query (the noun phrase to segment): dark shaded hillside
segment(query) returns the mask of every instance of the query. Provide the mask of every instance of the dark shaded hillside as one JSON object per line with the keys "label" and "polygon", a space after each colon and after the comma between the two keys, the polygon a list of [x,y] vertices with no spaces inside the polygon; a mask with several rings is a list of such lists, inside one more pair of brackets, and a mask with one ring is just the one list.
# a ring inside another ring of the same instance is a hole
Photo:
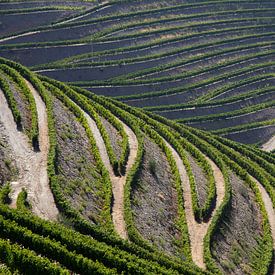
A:
{"label": "dark shaded hillside", "polygon": [[30,1],[18,2],[8,1],[0,1],[1,18],[0,37],[0,55],[19,62],[46,76],[87,89],[97,94],[113,97],[132,106],[144,108],[170,119],[201,129],[207,130],[238,142],[261,145],[269,141],[274,135],[274,26],[274,1],[236,0],[209,1],[205,0],[187,1],[183,0],[169,1],[141,0],[104,1],[82,1]]}

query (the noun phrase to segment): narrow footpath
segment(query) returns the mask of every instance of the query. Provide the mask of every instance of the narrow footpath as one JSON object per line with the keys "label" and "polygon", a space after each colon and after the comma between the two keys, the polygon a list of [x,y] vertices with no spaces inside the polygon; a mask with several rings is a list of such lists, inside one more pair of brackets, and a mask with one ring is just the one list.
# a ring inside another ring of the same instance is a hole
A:
{"label": "narrow footpath", "polygon": [[11,207],[15,208],[18,195],[24,187],[27,191],[29,200],[32,206],[32,212],[42,218],[49,220],[57,220],[58,214],[58,210],[55,204],[53,196],[49,186],[49,181],[47,173],[47,160],[49,148],[49,143],[47,117],[47,111],[44,103],[38,93],[29,82],[26,82],[35,99],[38,114],[39,134],[39,141],[40,151],[35,153],[26,135],[17,130],[16,124],[3,92],[0,90],[0,119],[4,126],[11,147],[13,151],[13,155],[19,170],[19,175],[17,181],[11,182]]}
{"label": "narrow footpath", "polygon": [[90,128],[93,134],[96,141],[97,146],[99,150],[101,158],[105,166],[109,173],[112,184],[112,188],[114,200],[112,210],[112,218],[116,232],[118,233],[120,237],[124,239],[128,239],[128,235],[124,218],[124,187],[126,182],[127,176],[133,165],[137,156],[138,146],[138,141],[133,131],[125,124],[121,120],[120,122],[123,126],[125,131],[128,136],[129,147],[130,151],[126,168],[126,172],[124,176],[115,176],[108,155],[104,141],[97,126],[95,122],[88,114],[84,112],[85,117],[88,121]]}
{"label": "narrow footpath", "polygon": [[192,259],[195,264],[204,270],[206,267],[204,261],[203,242],[204,238],[207,233],[208,229],[217,210],[220,206],[224,198],[225,194],[225,184],[224,179],[222,173],[215,163],[207,157],[205,156],[212,168],[216,184],[217,193],[216,206],[208,222],[204,222],[198,223],[195,219],[192,206],[192,201],[190,184],[188,176],[184,165],[179,155],[176,151],[170,144],[165,141],[167,146],[171,151],[176,162],[181,178],[182,186],[183,190],[184,204],[189,235],[191,249]]}

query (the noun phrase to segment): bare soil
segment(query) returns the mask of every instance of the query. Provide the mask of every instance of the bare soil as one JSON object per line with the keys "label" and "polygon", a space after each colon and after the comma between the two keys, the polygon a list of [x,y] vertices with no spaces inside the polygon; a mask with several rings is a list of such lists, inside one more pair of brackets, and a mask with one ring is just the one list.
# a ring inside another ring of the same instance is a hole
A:
{"label": "bare soil", "polygon": [[23,187],[27,190],[29,200],[32,206],[32,211],[37,215],[45,219],[56,220],[58,215],[58,211],[55,205],[54,199],[49,186],[49,182],[47,172],[47,159],[49,147],[47,116],[46,107],[37,92],[29,82],[26,82],[35,98],[38,113],[39,129],[39,138],[40,152],[34,152],[30,146],[27,138],[23,133],[18,131],[11,112],[2,91],[0,94],[0,102],[2,103],[0,107],[0,119],[3,124],[7,134],[9,143],[11,147],[19,172],[19,176],[17,181],[11,182],[12,193],[11,194],[11,207],[15,207],[17,197]]}
{"label": "bare soil", "polygon": [[203,206],[207,198],[207,187],[208,181],[206,176],[203,170],[198,164],[194,158],[189,154],[187,155],[188,159],[192,169],[193,175],[194,175],[196,184],[198,199],[200,207]]}
{"label": "bare soil", "polygon": [[213,161],[206,157],[210,164],[213,170],[214,177],[216,182],[217,195],[216,202],[216,206],[208,222],[198,223],[195,219],[192,207],[192,201],[190,185],[189,179],[184,165],[180,157],[173,147],[166,142],[167,146],[171,151],[176,162],[181,177],[183,192],[185,210],[190,242],[192,259],[195,264],[204,269],[206,268],[204,263],[203,242],[205,236],[212,221],[212,219],[223,200],[225,193],[225,185],[223,176],[221,171]]}
{"label": "bare soil", "polygon": [[9,83],[9,86],[11,90],[12,91],[19,110],[21,115],[21,118],[22,130],[26,133],[31,130],[32,122],[30,107],[27,101],[22,92],[19,91],[18,87],[16,87],[14,83],[8,79],[8,77],[3,76],[5,80]]}
{"label": "bare soil", "polygon": [[270,138],[272,139],[270,139],[265,143],[262,145],[262,150],[269,152],[273,151],[275,148],[275,135]]}
{"label": "bare soil", "polygon": [[273,248],[275,251],[275,213],[272,201],[269,195],[263,186],[255,179],[253,179],[256,183],[260,191],[262,197],[263,203],[264,203],[268,218],[271,230],[272,237],[273,241]]}
{"label": "bare soil", "polygon": [[57,158],[57,165],[58,169],[59,183],[66,197],[74,208],[78,210],[84,217],[94,224],[98,224],[100,221],[100,215],[102,211],[104,202],[103,200],[104,194],[101,193],[101,185],[103,184],[99,173],[96,168],[95,160],[91,150],[91,146],[84,128],[76,119],[73,113],[57,99],[54,99],[54,106],[55,124],[57,136],[58,153]]}
{"label": "bare soil", "polygon": [[119,133],[112,124],[105,119],[106,118],[101,117],[101,120],[106,130],[109,135],[111,144],[115,154],[118,160],[120,157],[122,152],[121,141],[122,143],[122,138]]}
{"label": "bare soil", "polygon": [[275,133],[275,125],[269,125],[267,126],[263,126],[250,129],[246,130],[238,131],[223,135],[222,136],[226,138],[228,138],[241,143],[252,144],[258,143],[263,141],[264,140],[269,140]]}
{"label": "bare soil", "polygon": [[261,237],[263,232],[262,229],[262,219],[261,214],[253,193],[235,174],[231,173],[230,176],[230,182],[232,186],[232,201],[230,210],[225,216],[216,235],[214,236],[211,249],[215,260],[218,265],[225,274],[243,274],[247,273],[251,275],[252,271],[249,265],[251,261],[251,253],[257,246],[257,242]]}
{"label": "bare soil", "polygon": [[1,186],[6,183],[11,181],[17,177],[18,176],[18,172],[17,170],[15,161],[13,156],[12,151],[8,142],[8,138],[5,132],[5,128],[0,120],[0,172],[1,170],[0,177],[0,184]]}
{"label": "bare soil", "polygon": [[84,112],[84,114],[87,119],[99,150],[101,158],[106,168],[109,172],[110,177],[112,184],[113,197],[112,216],[113,221],[115,229],[121,238],[126,239],[128,238],[124,216],[124,187],[128,174],[132,167],[135,161],[137,154],[138,146],[138,142],[136,137],[133,131],[125,124],[121,121],[128,137],[130,152],[128,157],[128,161],[126,167],[126,172],[124,176],[119,177],[115,176],[108,156],[104,141],[98,129],[96,124],[88,114]]}
{"label": "bare soil", "polygon": [[132,205],[131,205],[134,216],[134,221],[137,229],[144,239],[153,244],[166,253],[183,258],[184,256],[180,250],[181,233],[176,223],[178,217],[177,194],[173,181],[173,176],[168,162],[165,155],[159,147],[150,140],[146,138],[144,142],[145,153],[144,154],[142,165],[137,181],[133,188],[131,198]]}

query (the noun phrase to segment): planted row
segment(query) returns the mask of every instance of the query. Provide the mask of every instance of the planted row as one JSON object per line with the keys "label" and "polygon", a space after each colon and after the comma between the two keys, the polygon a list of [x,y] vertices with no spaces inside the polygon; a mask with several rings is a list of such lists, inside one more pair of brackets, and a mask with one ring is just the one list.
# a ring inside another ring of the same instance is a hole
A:
{"label": "planted row", "polygon": [[[167,259],[165,255],[159,252],[155,251],[153,252],[155,253],[150,253],[151,256],[149,258],[155,259],[165,266],[175,268],[181,270],[183,270],[180,264],[174,264],[177,263],[177,259],[175,263],[170,262],[170,260],[167,261]],[[131,126],[135,132],[137,131],[133,125],[136,125],[136,119],[130,118],[130,116],[125,116],[125,112],[122,110],[118,108],[109,108],[110,106],[107,108],[113,112],[114,112],[115,116],[119,117],[120,119],[126,123],[126,124]],[[91,228],[86,222],[79,220],[81,219],[76,219],[75,218],[74,223],[77,229],[81,231],[82,233],[86,233],[90,232]],[[50,82],[55,82],[57,86],[61,84],[60,83],[56,81],[52,81]],[[139,251],[140,249],[135,248]],[[148,258],[148,254],[146,257]],[[79,89],[74,89],[77,90]],[[137,252],[136,250],[135,253]]]}
{"label": "planted row", "polygon": [[129,146],[128,137],[125,131],[123,126],[119,121],[108,109],[102,108],[102,106],[94,102],[90,102],[91,106],[93,106],[95,110],[111,124],[118,132],[122,138],[121,147],[122,147],[122,151],[120,157],[118,161],[118,171],[120,171],[123,175],[125,172],[125,170],[128,158],[129,152]]}
{"label": "planted row", "polygon": [[[153,115],[154,118],[168,125],[186,137],[187,139],[198,147],[203,151],[208,151],[210,154],[215,151],[219,153],[220,157],[215,157],[215,161],[220,159],[226,163],[232,170],[250,186],[254,192],[262,213],[263,219],[263,232],[264,230],[263,243],[256,265],[253,267],[256,273],[262,274],[266,274],[272,259],[272,241],[270,229],[266,211],[259,191],[254,180],[251,179],[250,175],[254,176],[266,189],[269,193],[274,204],[274,195],[268,185],[270,184],[262,173],[261,169],[253,164],[242,156],[229,147],[224,146],[209,134],[202,131],[182,126],[156,115]],[[211,242],[211,237],[217,228],[217,223],[212,223],[207,236],[205,239],[205,244]],[[210,247],[209,245],[208,253],[204,254],[210,256],[210,261],[206,262],[206,264],[211,263],[211,254]],[[230,193],[228,190],[228,195],[227,192],[225,201]],[[224,173],[224,177],[227,173],[225,168]],[[211,271],[211,266],[208,267]]]}
{"label": "planted row", "polygon": [[113,229],[110,212],[111,206],[112,192],[111,183],[110,179],[109,174],[102,161],[94,138],[87,120],[84,114],[80,108],[61,91],[61,90],[50,84],[46,84],[45,87],[65,105],[73,113],[84,128],[88,137],[90,144],[91,151],[96,162],[96,166],[99,171],[102,178],[102,187],[104,191],[104,208],[101,214],[103,222],[108,228]]}
{"label": "planted row", "polygon": [[[115,98],[117,99],[127,101],[138,99],[144,99],[158,97],[165,95],[175,95],[190,91],[190,89],[198,89],[215,83],[222,80],[234,77],[238,77],[238,76],[243,74],[248,73],[273,66],[275,64],[272,62],[267,62],[265,63],[253,65],[249,67],[237,70],[233,72],[222,74],[222,75],[203,80],[197,83],[192,84],[187,84],[187,85],[169,89],[145,93],[126,96],[121,96]],[[166,106],[149,106],[151,107],[146,107],[146,110],[159,110],[159,109],[163,110]],[[228,89],[231,85],[230,83],[222,86],[221,89]],[[190,104],[194,103],[196,100],[195,98]],[[170,105],[168,105],[167,107],[169,110]],[[173,110],[174,105],[171,106]],[[177,107],[181,107],[178,104]]]}
{"label": "planted row", "polygon": [[72,270],[81,274],[92,274],[95,272],[98,274],[117,274],[116,270],[107,268],[102,264],[98,262],[94,262],[74,252],[67,250],[64,246],[57,242],[46,237],[42,237],[19,225],[14,221],[4,219],[3,216],[0,216],[0,226],[1,230],[0,234],[2,238],[7,238],[14,242],[17,242],[24,246],[37,252],[53,260],[55,260]]}
{"label": "planted row", "polygon": [[[243,93],[233,96],[217,100],[211,99],[203,99],[204,96],[199,97],[195,100],[193,102],[187,103],[170,105],[156,106],[149,107],[144,109],[155,111],[157,112],[178,110],[192,108],[210,108],[213,106],[220,106],[240,101],[241,100],[257,98],[257,96],[263,95],[263,94],[272,92],[275,89],[272,87],[265,87],[258,89]],[[243,81],[238,81],[228,85],[227,85],[212,91],[221,94],[225,93],[235,88],[237,89],[243,85],[255,82],[260,80],[267,80],[273,76],[273,74],[262,74],[264,75],[255,76],[247,79]],[[209,93],[211,94],[211,90]]]}
{"label": "planted row", "polygon": [[23,95],[27,102],[30,109],[31,115],[31,128],[30,133],[28,133],[30,139],[34,148],[38,147],[39,140],[38,142],[39,134],[38,121],[38,117],[35,100],[31,92],[22,76],[15,70],[6,65],[2,64],[0,67],[0,71],[1,70],[18,86],[20,91]]}
{"label": "planted row", "polygon": [[64,275],[68,275],[71,273],[66,269],[62,268],[59,264],[54,263],[47,259],[36,254],[32,251],[24,248],[16,244],[12,244],[9,240],[0,239],[0,259],[9,267],[13,274],[17,270],[23,273],[24,272],[28,274],[36,274],[55,275],[60,274]]}
{"label": "planted row", "polygon": [[212,121],[224,119],[228,119],[234,117],[255,112],[260,110],[267,109],[274,106],[275,105],[275,101],[268,101],[270,102],[266,102],[247,107],[240,110],[237,110],[229,112],[215,114],[211,115],[190,117],[188,118],[178,119],[175,121],[182,123],[202,122],[207,121]]}
{"label": "planted row", "polygon": [[[143,49],[149,49],[155,46],[160,46],[163,44],[170,44],[175,42],[182,41],[199,36],[207,35],[222,34],[226,33],[226,34],[230,31],[236,31],[236,28],[230,28],[232,29],[227,29],[211,31],[185,35],[174,38],[165,38],[151,42],[145,43],[141,45],[131,46],[109,50],[78,55],[71,57],[67,58],[47,64],[40,65],[35,67],[37,69],[47,69],[75,67],[97,65],[125,64],[156,59],[162,58],[168,56],[178,54],[189,51],[199,49],[203,49],[208,46],[217,46],[222,44],[227,43],[233,42],[249,38],[255,38],[268,36],[272,36],[275,32],[266,32],[259,34],[254,33],[254,34],[243,35],[228,39],[217,40],[209,43],[197,44],[180,48],[173,49],[169,51],[150,55],[118,60],[106,60],[102,62],[82,62],[87,58],[103,56],[112,56],[115,54],[132,51],[135,51]],[[247,27],[242,27],[245,31],[250,30],[254,30],[256,27],[259,28],[259,26],[251,26]],[[76,61],[81,61],[80,63],[76,63]]]}
{"label": "planted row", "polygon": [[237,133],[243,131],[249,130],[250,129],[254,129],[267,126],[274,125],[275,121],[275,119],[270,119],[272,120],[268,120],[259,122],[254,122],[237,126],[220,129],[211,131],[212,133],[220,135],[224,135],[232,133]]}
{"label": "planted row", "polygon": [[[144,79],[124,80],[120,80],[114,81],[110,80],[104,81],[97,81],[91,82],[93,86],[108,84],[109,85],[126,85],[155,83],[159,83],[173,81],[181,80],[190,77],[198,76],[199,75],[227,67],[236,64],[256,58],[266,57],[274,55],[275,51],[271,50],[271,51],[262,52],[245,56],[239,58],[231,59],[228,61],[226,61],[201,68],[182,73],[174,75],[165,76],[157,78]],[[234,71],[235,75],[239,71],[245,69],[243,68]],[[255,64],[249,67],[258,66],[259,64]],[[228,72],[223,75],[229,74]],[[223,76],[224,79],[227,76]],[[268,63],[267,61],[263,64]]]}
{"label": "planted row", "polygon": [[203,53],[199,55],[192,56],[188,58],[182,60],[176,61],[170,63],[164,64],[154,67],[138,71],[133,73],[129,73],[120,77],[113,78],[113,81],[114,80],[125,79],[123,80],[138,78],[138,77],[142,77],[170,69],[179,67],[185,65],[190,64],[194,62],[206,60],[212,57],[217,57],[218,55],[222,55],[230,53],[237,51],[241,51],[260,47],[269,46],[273,44],[269,42],[261,42],[259,43],[251,44],[247,45],[228,48],[220,50]]}
{"label": "planted row", "polygon": [[[143,258],[152,259],[156,263],[158,263],[168,268],[172,268],[181,272],[187,272],[193,274],[193,270],[197,270],[192,264],[184,264],[175,259],[173,261],[162,253],[150,253],[138,246],[125,242],[113,235],[105,232],[101,229],[91,225],[86,221],[82,219],[79,215],[70,205],[63,196],[55,177],[54,161],[55,157],[55,151],[56,142],[54,128],[54,119],[52,116],[52,107],[51,98],[42,84],[36,76],[23,67],[15,63],[2,59],[0,60],[2,62],[17,69],[23,76],[29,80],[40,93],[47,106],[50,138],[51,146],[49,154],[49,160],[48,171],[50,178],[50,182],[57,204],[71,220],[71,221],[76,229],[85,234],[91,235],[97,239],[113,245],[138,256]],[[22,214],[16,218],[22,219]],[[123,118],[123,112],[121,114]]]}
{"label": "planted row", "polygon": [[18,108],[17,103],[12,92],[8,83],[4,78],[0,77],[0,88],[3,92],[13,116],[14,120],[17,125],[17,126],[20,130],[22,127],[21,121],[22,119],[21,114]]}
{"label": "planted row", "polygon": [[[129,153],[128,143],[127,140],[125,145],[125,136],[126,134],[120,127],[121,131],[124,135],[124,150],[122,155],[120,159],[118,160],[113,150],[109,136],[106,130],[101,121],[99,116],[91,104],[90,106],[82,96],[77,94],[74,90],[63,84],[59,83],[57,84],[55,83],[59,89],[60,89],[79,106],[86,112],[91,116],[96,123],[99,130],[104,141],[109,158],[111,164],[116,175],[123,174],[125,170],[125,166],[127,162],[127,158]],[[44,78],[49,82],[53,83],[52,81],[47,78]],[[115,124],[118,125],[118,122]],[[49,84],[46,84],[47,85],[49,86]]]}

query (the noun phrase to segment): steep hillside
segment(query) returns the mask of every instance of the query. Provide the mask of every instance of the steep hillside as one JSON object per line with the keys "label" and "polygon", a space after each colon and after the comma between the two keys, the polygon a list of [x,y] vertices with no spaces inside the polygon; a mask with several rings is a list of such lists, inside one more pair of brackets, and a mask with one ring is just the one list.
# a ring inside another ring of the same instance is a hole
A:
{"label": "steep hillside", "polygon": [[[262,146],[267,149],[274,149],[275,118],[274,99],[274,26],[274,1],[244,0],[178,0],[170,1],[150,0],[70,1],[6,1],[0,1],[0,55],[26,65],[43,75],[87,89],[97,94],[112,97],[131,106],[144,108],[164,117],[199,129],[203,129],[238,142]],[[267,141],[273,146],[266,146]]]}
{"label": "steep hillside", "polygon": [[55,80],[33,73],[22,65],[0,58],[0,165],[1,169],[0,238],[0,253],[1,269],[4,274],[11,274],[17,271],[21,274],[220,274],[273,274],[275,236],[274,155],[166,119],[77,87],[69,86]]}

